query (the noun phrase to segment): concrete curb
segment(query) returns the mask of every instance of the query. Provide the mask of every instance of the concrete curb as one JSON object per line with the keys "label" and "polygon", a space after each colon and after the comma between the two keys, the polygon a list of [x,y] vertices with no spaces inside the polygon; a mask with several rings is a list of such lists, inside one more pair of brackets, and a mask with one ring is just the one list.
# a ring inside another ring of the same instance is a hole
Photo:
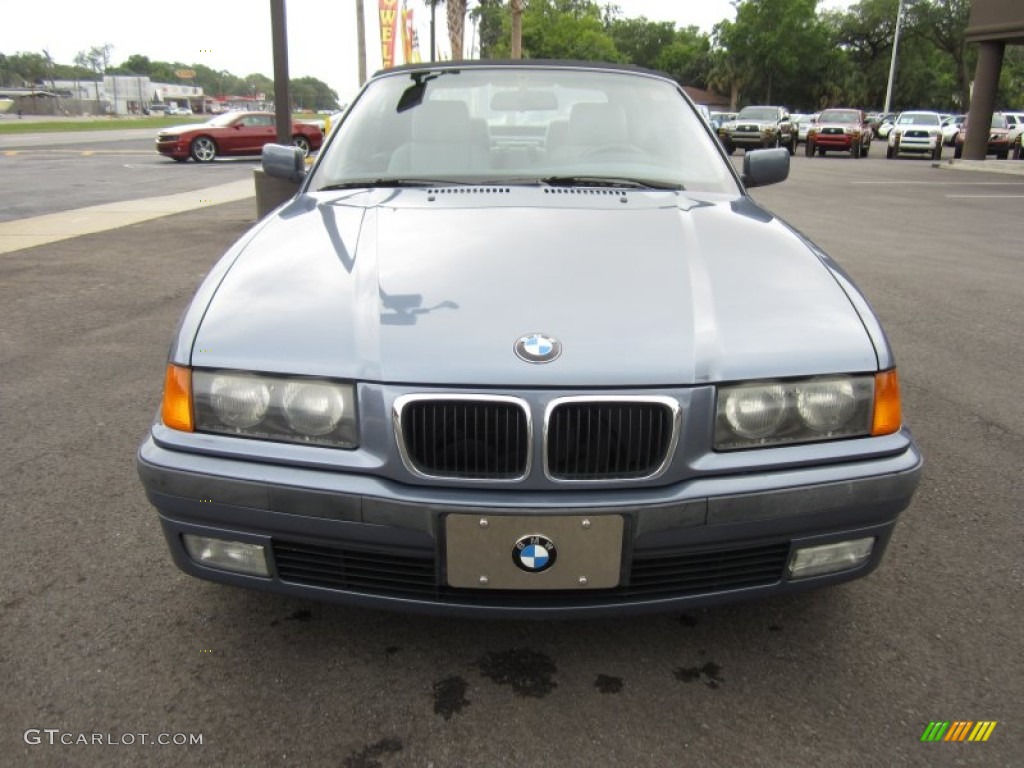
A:
{"label": "concrete curb", "polygon": [[977,171],[1024,176],[1024,161],[1002,160],[973,160],[953,159],[932,163],[933,167],[949,170],[970,171]]}

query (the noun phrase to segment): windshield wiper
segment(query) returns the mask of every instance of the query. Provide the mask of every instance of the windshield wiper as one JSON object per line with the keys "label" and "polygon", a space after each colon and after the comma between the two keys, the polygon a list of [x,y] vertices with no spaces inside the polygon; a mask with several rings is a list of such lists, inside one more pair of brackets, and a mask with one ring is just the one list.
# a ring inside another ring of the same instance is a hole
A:
{"label": "windshield wiper", "polygon": [[639,189],[682,190],[683,186],[679,184],[661,181],[645,179],[636,179],[621,177],[611,177],[579,175],[569,175],[565,176],[553,176],[541,178],[539,182],[553,186],[580,187],[598,187],[632,189]]}
{"label": "windshield wiper", "polygon": [[399,188],[406,187],[415,188],[460,185],[467,183],[462,181],[433,179],[391,179],[379,178],[377,179],[364,179],[341,182],[320,187],[315,191],[329,191],[364,188],[368,189],[377,188]]}

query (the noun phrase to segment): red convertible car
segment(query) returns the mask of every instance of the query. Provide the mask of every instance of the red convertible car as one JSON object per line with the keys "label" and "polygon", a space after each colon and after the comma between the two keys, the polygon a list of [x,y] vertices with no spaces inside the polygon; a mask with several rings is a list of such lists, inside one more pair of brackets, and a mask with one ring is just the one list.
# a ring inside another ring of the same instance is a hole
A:
{"label": "red convertible car", "polygon": [[[180,162],[186,161],[190,157],[197,162],[211,162],[218,156],[260,155],[265,144],[277,141],[276,116],[271,112],[230,112],[219,115],[204,123],[184,125],[162,129],[156,140],[157,152]],[[291,143],[307,152],[319,149],[323,138],[322,132],[316,125],[293,122]]]}

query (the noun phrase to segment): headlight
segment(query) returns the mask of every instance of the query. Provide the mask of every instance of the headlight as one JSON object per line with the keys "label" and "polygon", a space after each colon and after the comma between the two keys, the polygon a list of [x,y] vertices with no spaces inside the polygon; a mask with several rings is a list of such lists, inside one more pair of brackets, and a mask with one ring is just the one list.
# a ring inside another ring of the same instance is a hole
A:
{"label": "headlight", "polygon": [[270,385],[254,376],[244,375],[214,377],[210,382],[209,398],[212,409],[221,423],[229,427],[245,429],[255,426],[265,417],[270,399]]}
{"label": "headlight", "polygon": [[786,406],[786,392],[781,384],[741,385],[731,389],[720,404],[720,415],[724,416],[730,430],[738,436],[750,440],[760,440],[774,433],[785,418]]}
{"label": "headlight", "polygon": [[284,388],[282,400],[284,414],[290,426],[298,433],[309,436],[320,436],[328,434],[336,429],[345,411],[345,400],[343,395],[335,385],[315,382],[290,382]]}
{"label": "headlight", "polygon": [[718,390],[714,446],[715,450],[732,450],[881,434],[873,430],[875,407],[875,377],[868,375],[851,376],[837,375],[794,381],[764,381],[722,386]]}
{"label": "headlight", "polygon": [[354,384],[320,379],[273,376],[231,371],[214,371],[194,370],[192,374],[192,394],[195,417],[195,431],[217,433],[270,440],[302,443],[354,449],[358,443]]}

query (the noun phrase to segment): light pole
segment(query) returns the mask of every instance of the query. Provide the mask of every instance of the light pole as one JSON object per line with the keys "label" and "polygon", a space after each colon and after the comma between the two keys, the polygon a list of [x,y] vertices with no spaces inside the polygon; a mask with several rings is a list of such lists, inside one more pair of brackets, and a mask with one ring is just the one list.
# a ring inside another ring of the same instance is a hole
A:
{"label": "light pole", "polygon": [[362,87],[365,83],[367,78],[365,28],[365,13],[363,0],[356,0],[355,8],[356,14],[357,44],[357,66],[359,86]]}
{"label": "light pole", "polygon": [[903,6],[904,0],[899,0],[896,24],[887,87],[884,107],[882,112],[886,113],[890,112],[897,60],[897,55],[899,40],[903,19]]}

